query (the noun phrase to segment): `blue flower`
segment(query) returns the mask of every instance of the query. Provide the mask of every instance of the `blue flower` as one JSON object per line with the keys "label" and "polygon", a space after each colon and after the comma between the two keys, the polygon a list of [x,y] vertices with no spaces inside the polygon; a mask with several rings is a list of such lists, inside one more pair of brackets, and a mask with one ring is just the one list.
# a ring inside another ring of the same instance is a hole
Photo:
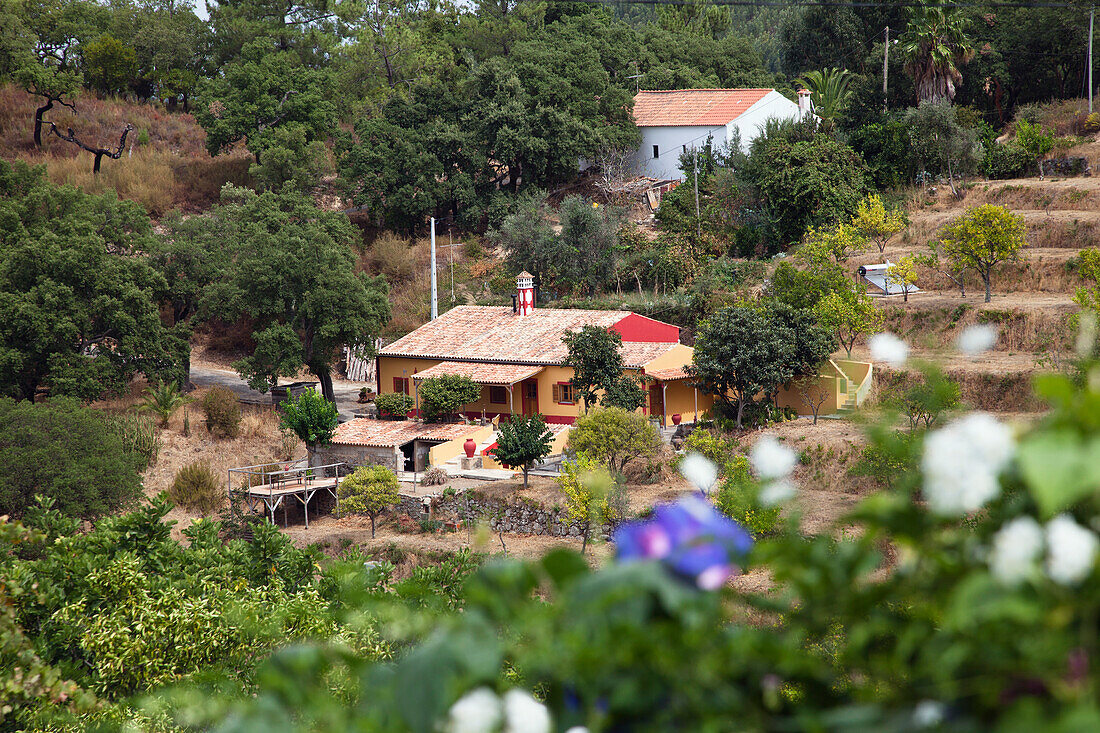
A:
{"label": "blue flower", "polygon": [[614,535],[618,559],[623,561],[644,560],[659,560],[674,573],[690,580],[703,589],[715,589],[722,586],[728,578],[739,571],[735,561],[744,557],[752,547],[752,538],[742,527],[717,511],[712,504],[698,496],[687,496],[672,504],[664,504],[656,506],[652,519],[622,524]]}

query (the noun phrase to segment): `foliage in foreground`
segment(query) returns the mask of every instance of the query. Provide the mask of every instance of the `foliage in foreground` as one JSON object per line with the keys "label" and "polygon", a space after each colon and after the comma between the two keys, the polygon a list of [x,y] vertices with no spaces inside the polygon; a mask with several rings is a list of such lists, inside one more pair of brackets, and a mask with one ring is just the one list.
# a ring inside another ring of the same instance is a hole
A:
{"label": "foliage in foreground", "polygon": [[[730,560],[706,543],[681,546],[672,534],[702,517],[687,506],[629,531],[630,554],[669,561],[628,561],[594,571],[577,554],[556,550],[538,562],[493,561],[466,583],[464,613],[441,619],[434,634],[391,663],[377,664],[341,653],[329,644],[301,646],[278,653],[261,668],[265,684],[254,699],[216,693],[201,720],[242,731],[274,714],[307,730],[321,724],[361,731],[431,731],[463,710],[450,706],[478,688],[535,690],[557,730],[583,724],[590,730],[725,730],[733,719],[743,730],[910,731],[924,727],[945,730],[1081,730],[1100,726],[1096,673],[1088,664],[1100,651],[1091,620],[1100,609],[1100,576],[1095,563],[1100,540],[1087,526],[1096,517],[1094,452],[1100,439],[1100,365],[1093,363],[1091,387],[1063,376],[1044,376],[1038,387],[1053,409],[1041,425],[1021,434],[978,412],[925,433],[895,434],[896,414],[871,427],[872,444],[901,467],[887,490],[865,498],[842,523],[858,522],[863,531],[804,536],[792,511],[775,536],[756,541],[744,566],[766,568],[776,584],[765,593],[699,590],[713,585],[705,569]],[[752,452],[753,468],[768,488],[790,472],[796,457],[773,442]],[[352,704],[326,684],[334,673],[355,680],[360,694]]]}

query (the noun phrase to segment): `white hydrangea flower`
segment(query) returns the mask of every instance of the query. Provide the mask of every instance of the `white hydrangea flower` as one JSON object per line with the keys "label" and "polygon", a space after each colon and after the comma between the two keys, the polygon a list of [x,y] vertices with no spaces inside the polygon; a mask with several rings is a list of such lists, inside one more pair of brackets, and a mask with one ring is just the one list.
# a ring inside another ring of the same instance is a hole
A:
{"label": "white hydrangea flower", "polygon": [[444,730],[448,733],[496,733],[503,719],[501,702],[497,695],[490,689],[482,687],[468,693],[453,704],[448,713],[448,719]]}
{"label": "white hydrangea flower", "polygon": [[975,355],[990,350],[995,346],[998,336],[998,329],[992,324],[979,324],[967,327],[956,340],[956,345],[961,352],[968,355]]}
{"label": "white hydrangea flower", "polygon": [[872,357],[876,361],[884,362],[896,366],[902,365],[906,362],[909,352],[909,347],[907,343],[891,333],[884,332],[873,335],[868,342]]}
{"label": "white hydrangea flower", "polygon": [[1014,442],[1011,429],[986,413],[976,412],[928,434],[925,440],[922,468],[924,473],[924,495],[930,509],[935,513],[947,516],[957,516],[977,510],[1001,493],[997,477],[1014,453]]}
{"label": "white hydrangea flower", "polygon": [[680,464],[679,470],[686,480],[705,494],[710,492],[718,478],[718,468],[712,461],[697,453],[690,453],[683,458]]}
{"label": "white hydrangea flower", "polygon": [[783,503],[794,497],[796,493],[796,488],[789,480],[781,479],[769,483],[762,489],[759,495],[759,500],[761,504],[768,507]]}
{"label": "white hydrangea flower", "polygon": [[505,722],[504,733],[551,733],[551,719],[548,709],[527,692],[519,689],[513,689],[504,694],[503,701],[503,707]]}
{"label": "white hydrangea flower", "polygon": [[1077,584],[1090,574],[1100,545],[1100,541],[1094,533],[1078,524],[1069,515],[1060,515],[1047,523],[1046,532],[1048,555],[1046,565],[1047,572],[1054,581],[1064,585]]}
{"label": "white hydrangea flower", "polygon": [[589,729],[584,726],[575,726],[566,730],[565,733],[589,733]]}
{"label": "white hydrangea flower", "polygon": [[944,719],[944,707],[942,703],[930,700],[924,700],[917,704],[914,709],[913,716],[913,723],[916,728],[925,728],[939,725]]}
{"label": "white hydrangea flower", "polygon": [[780,444],[774,436],[767,434],[761,437],[753,446],[749,453],[749,458],[754,470],[759,477],[766,480],[784,478],[789,475],[797,463],[797,455],[790,449]]}
{"label": "white hydrangea flower", "polygon": [[1008,586],[1015,586],[1025,579],[1031,572],[1043,548],[1044,537],[1042,528],[1036,520],[1029,516],[1021,516],[1005,524],[994,536],[991,551],[988,560],[992,574],[1001,583]]}

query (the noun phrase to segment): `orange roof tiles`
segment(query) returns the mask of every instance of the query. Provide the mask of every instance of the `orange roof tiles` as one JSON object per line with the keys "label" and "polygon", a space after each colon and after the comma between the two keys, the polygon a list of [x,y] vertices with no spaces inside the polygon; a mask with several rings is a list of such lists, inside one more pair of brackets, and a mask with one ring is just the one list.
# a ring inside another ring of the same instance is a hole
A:
{"label": "orange roof tiles", "polygon": [[635,95],[633,113],[636,125],[641,127],[660,126],[701,126],[724,125],[737,118],[774,89],[688,89],[690,90],[640,91]]}
{"label": "orange roof tiles", "polygon": [[531,365],[492,364],[455,361],[441,363],[412,375],[413,380],[422,380],[446,374],[455,374],[468,377],[479,384],[492,385],[511,385],[533,376],[542,371],[543,366]]}
{"label": "orange roof tiles", "polygon": [[[576,331],[587,325],[609,328],[632,313],[625,311],[536,308],[530,315],[516,316],[510,307],[480,306],[457,306],[380,350],[380,355],[476,362],[481,361],[547,365],[560,364],[568,354],[561,338],[567,332]],[[651,343],[627,342],[623,344],[624,363],[629,367],[640,367],[674,347],[675,343],[655,342]]]}
{"label": "orange roof tiles", "polygon": [[436,440],[447,441],[463,437],[479,428],[458,423],[448,424],[426,424],[408,420],[394,421],[364,418],[356,418],[337,426],[331,442],[338,445],[354,445],[374,447],[384,447],[399,446],[415,439]]}
{"label": "orange roof tiles", "polygon": [[689,376],[683,368],[666,368],[668,369],[647,370],[645,375],[660,381],[672,381],[689,378]]}

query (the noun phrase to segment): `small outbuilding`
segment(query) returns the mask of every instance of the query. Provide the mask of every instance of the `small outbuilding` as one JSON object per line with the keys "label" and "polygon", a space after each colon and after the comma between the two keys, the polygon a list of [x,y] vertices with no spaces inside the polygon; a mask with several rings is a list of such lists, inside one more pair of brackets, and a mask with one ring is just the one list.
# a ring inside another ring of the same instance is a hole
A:
{"label": "small outbuilding", "polygon": [[[880,297],[905,294],[905,289],[902,284],[889,275],[889,269],[893,267],[893,263],[888,262],[883,264],[864,265],[859,267],[857,272],[862,282],[867,285],[869,293]],[[911,294],[921,290],[914,285],[909,285],[907,290]]]}

